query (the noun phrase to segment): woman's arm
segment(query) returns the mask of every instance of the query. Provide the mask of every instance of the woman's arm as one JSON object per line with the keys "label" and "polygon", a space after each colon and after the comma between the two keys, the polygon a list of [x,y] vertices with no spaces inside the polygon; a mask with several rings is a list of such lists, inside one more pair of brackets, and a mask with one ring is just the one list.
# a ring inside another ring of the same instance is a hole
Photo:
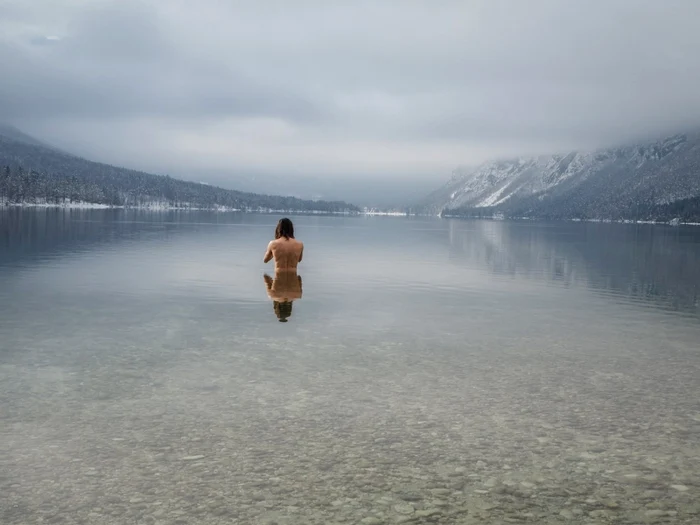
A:
{"label": "woman's arm", "polygon": [[268,263],[273,257],[272,248],[273,242],[271,241],[268,245],[263,261],[264,263]]}

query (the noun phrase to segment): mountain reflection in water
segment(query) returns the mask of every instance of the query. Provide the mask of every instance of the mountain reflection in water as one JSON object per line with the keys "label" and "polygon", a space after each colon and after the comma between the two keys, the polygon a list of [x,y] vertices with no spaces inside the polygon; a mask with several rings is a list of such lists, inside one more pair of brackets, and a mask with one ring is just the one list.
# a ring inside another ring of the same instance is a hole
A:
{"label": "mountain reflection in water", "polygon": [[609,294],[635,302],[649,302],[655,306],[700,315],[700,229],[693,227],[676,227],[641,224],[504,222],[500,221],[453,221],[449,227],[450,260],[455,264],[477,264],[498,275],[540,280],[567,287],[581,286],[599,293]]}

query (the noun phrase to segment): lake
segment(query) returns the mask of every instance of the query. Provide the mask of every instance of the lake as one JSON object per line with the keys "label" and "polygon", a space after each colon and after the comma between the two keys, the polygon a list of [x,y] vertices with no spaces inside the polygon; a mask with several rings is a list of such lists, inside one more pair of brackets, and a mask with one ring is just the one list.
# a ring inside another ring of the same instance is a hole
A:
{"label": "lake", "polygon": [[230,213],[0,209],[0,519],[1,523],[212,524],[575,523],[700,523],[700,228],[618,224],[440,220],[429,218],[292,216],[306,251],[290,301],[271,301],[274,270],[261,262],[279,216]]}

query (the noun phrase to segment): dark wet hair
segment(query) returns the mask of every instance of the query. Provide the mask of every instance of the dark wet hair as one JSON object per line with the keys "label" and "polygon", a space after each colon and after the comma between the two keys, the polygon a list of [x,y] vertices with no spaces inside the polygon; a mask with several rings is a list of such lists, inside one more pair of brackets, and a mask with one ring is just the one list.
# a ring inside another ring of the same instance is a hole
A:
{"label": "dark wet hair", "polygon": [[280,322],[287,322],[287,318],[291,316],[292,312],[292,301],[286,301],[282,302],[274,301],[273,304],[273,308]]}
{"label": "dark wet hair", "polygon": [[284,237],[287,239],[294,238],[294,229],[293,224],[291,220],[287,218],[281,218],[278,223],[275,232],[275,239],[280,239],[278,238]]}

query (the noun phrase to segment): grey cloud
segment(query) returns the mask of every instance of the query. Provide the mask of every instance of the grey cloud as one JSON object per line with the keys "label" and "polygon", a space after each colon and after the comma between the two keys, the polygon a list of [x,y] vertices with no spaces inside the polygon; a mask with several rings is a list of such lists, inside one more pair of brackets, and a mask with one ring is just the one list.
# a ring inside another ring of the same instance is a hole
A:
{"label": "grey cloud", "polygon": [[261,115],[304,121],[314,118],[318,111],[314,104],[295,93],[259,83],[230,68],[221,68],[206,57],[182,55],[173,41],[178,35],[163,35],[159,27],[157,13],[137,2],[118,2],[80,14],[69,28],[67,36],[57,41],[35,36],[29,39],[30,48],[0,42],[0,57],[7,80],[0,85],[0,113],[8,118],[70,117],[117,118],[150,116],[202,118],[236,115],[242,116]]}
{"label": "grey cloud", "polygon": [[[201,149],[203,158],[216,157],[216,167],[241,163],[259,170],[276,170],[288,157],[297,170],[324,173],[351,169],[328,162],[334,151],[343,158],[362,150],[361,141],[375,142],[376,171],[409,169],[422,147],[432,159],[444,150],[445,159],[433,167],[441,171],[462,153],[464,162],[481,161],[480,155],[599,145],[700,125],[700,64],[699,3],[694,0],[527,1],[489,0],[358,2],[347,3],[316,1],[201,2],[111,1],[95,3],[37,0],[30,5],[18,0],[0,5],[0,29],[10,36],[0,40],[0,55],[5,75],[0,87],[0,113],[16,121],[32,118],[36,128],[56,137],[62,128],[88,142],[96,120],[108,128],[117,118],[121,121],[111,149],[134,155],[134,144],[126,145],[130,118],[135,128],[148,120],[149,132],[165,141],[220,128],[209,144],[220,144],[220,150]],[[246,133],[246,119],[284,122],[288,127],[258,125],[253,133]],[[144,146],[142,157],[154,154]],[[315,149],[325,150],[322,162]],[[45,40],[55,33],[61,40]],[[299,150],[311,152],[300,159]],[[91,122],[81,128],[80,119]]]}

